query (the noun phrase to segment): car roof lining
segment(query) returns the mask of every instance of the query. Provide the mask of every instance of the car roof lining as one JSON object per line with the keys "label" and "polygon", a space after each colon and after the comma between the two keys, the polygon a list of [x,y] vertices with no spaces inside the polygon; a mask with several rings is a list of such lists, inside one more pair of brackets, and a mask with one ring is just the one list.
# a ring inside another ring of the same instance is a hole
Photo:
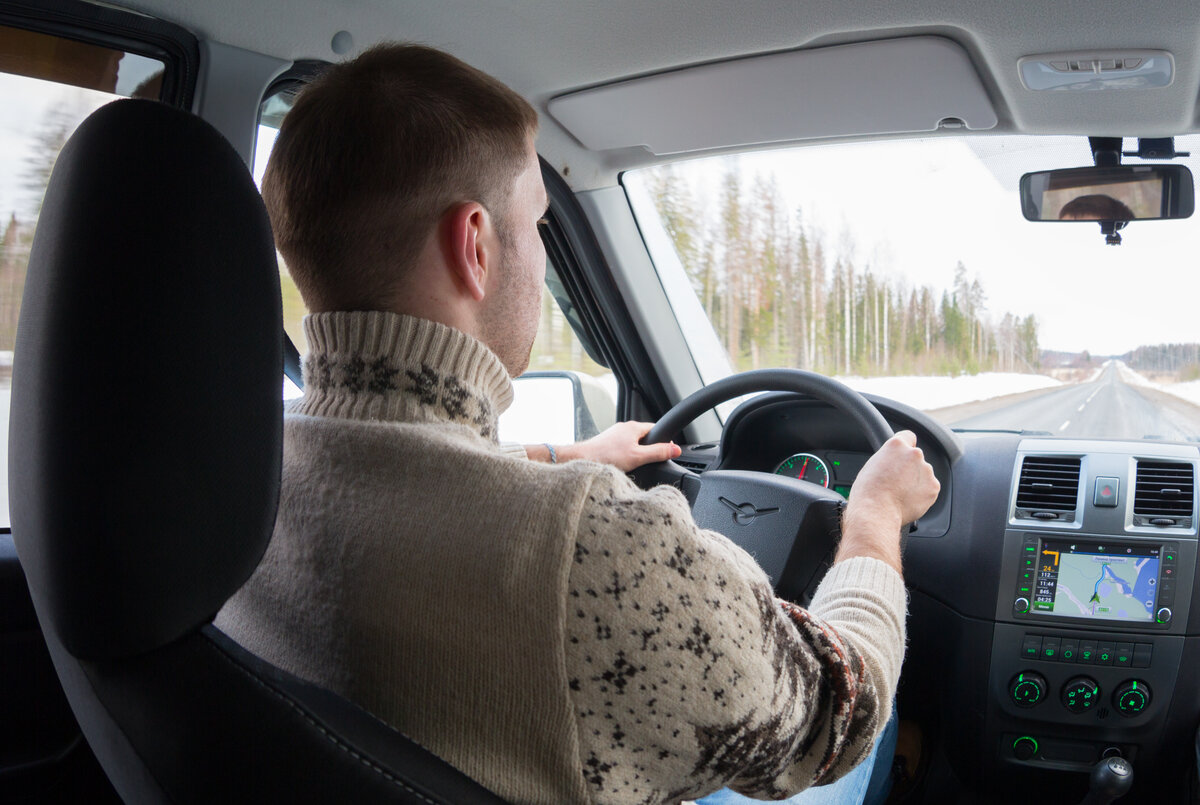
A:
{"label": "car roof lining", "polygon": [[[580,91],[550,100],[549,113],[591,151],[640,146],[657,156],[691,153],[724,147],[772,144],[843,136],[933,132],[943,127],[989,130],[999,121],[966,51],[950,40],[938,37],[911,37],[756,56],[673,71]],[[829,76],[831,80],[809,81],[809,76]]]}
{"label": "car roof lining", "polygon": [[[206,38],[288,60],[309,58],[337,60],[331,42],[337,31],[349,31],[355,41],[350,56],[375,42],[388,39],[417,41],[445,49],[501,79],[528,98],[543,115],[538,149],[575,190],[614,185],[623,170],[665,160],[638,146],[599,151],[587,148],[547,112],[552,99],[586,88],[713,62],[814,47],[932,34],[952,39],[968,52],[998,117],[995,132],[1111,136],[1170,136],[1197,130],[1196,100],[1200,92],[1200,16],[1181,14],[1177,4],[1143,4],[1132,14],[1126,2],[1102,0],[1087,4],[1047,4],[1034,0],[913,0],[907,3],[844,4],[836,0],[760,0],[739,4],[735,15],[720,0],[662,0],[649,4],[628,0],[591,4],[566,4],[549,0],[511,0],[499,5],[463,0],[420,3],[296,0],[284,10],[266,0],[213,0],[185,5],[168,0],[118,0],[119,5],[173,21]],[[1177,73],[1170,87],[1145,91],[1031,92],[1022,86],[1016,63],[1024,56],[1058,51],[1131,48],[1165,49],[1175,56]],[[830,95],[838,95],[837,78],[823,73],[808,79],[825,83]],[[856,138],[844,131],[825,139]]]}

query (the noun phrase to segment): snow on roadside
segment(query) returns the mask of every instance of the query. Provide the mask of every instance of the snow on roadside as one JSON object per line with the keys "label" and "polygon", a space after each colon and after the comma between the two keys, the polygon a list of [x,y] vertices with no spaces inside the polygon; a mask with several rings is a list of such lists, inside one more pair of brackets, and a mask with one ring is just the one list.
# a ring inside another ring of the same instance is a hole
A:
{"label": "snow on roadside", "polygon": [[840,377],[836,378],[858,392],[874,394],[892,399],[922,410],[930,410],[1038,389],[1062,386],[1062,382],[1045,375],[1013,373],[981,373],[976,375],[944,376],[909,376],[864,378],[860,377]]}
{"label": "snow on roadside", "polygon": [[1116,365],[1123,381],[1128,384],[1152,388],[1175,396],[1200,406],[1200,381],[1192,381],[1166,384],[1154,382],[1128,367],[1124,362],[1116,361]]}

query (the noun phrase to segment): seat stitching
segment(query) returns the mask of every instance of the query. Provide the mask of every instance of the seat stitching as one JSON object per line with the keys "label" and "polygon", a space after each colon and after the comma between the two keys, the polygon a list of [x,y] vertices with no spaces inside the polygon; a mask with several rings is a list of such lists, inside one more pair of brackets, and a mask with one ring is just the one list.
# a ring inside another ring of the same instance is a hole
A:
{"label": "seat stitching", "polygon": [[234,660],[219,644],[209,638],[209,641],[226,661],[283,702],[324,735],[327,739],[341,750],[393,783],[411,793],[430,805],[441,805],[438,801],[429,798],[346,744],[330,732],[294,701],[267,683],[255,673]]}

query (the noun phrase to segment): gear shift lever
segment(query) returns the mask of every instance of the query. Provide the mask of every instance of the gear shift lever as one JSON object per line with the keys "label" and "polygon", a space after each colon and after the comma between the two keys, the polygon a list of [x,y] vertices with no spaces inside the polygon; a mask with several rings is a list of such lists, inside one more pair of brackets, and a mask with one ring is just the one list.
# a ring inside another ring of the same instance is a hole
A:
{"label": "gear shift lever", "polygon": [[1116,799],[1128,793],[1133,783],[1133,768],[1130,762],[1120,756],[1101,759],[1093,768],[1089,780],[1089,791],[1080,805],[1109,805]]}

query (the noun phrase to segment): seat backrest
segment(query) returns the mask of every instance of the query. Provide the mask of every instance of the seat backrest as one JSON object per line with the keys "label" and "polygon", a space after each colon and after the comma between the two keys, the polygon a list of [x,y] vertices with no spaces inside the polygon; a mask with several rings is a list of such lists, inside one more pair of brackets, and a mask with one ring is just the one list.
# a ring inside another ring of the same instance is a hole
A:
{"label": "seat backrest", "polygon": [[215,129],[193,115],[152,101],[120,100],[97,111],[79,127],[58,158],[47,190],[30,257],[14,360],[10,430],[10,494],[13,537],[54,663],[85,735],[117,789],[128,802],[205,802],[267,798],[312,801],[499,802],[494,796],[356,706],[270,666],[249,654],[210,625],[215,612],[251,574],[269,543],[279,492],[282,446],[280,281],[268,218],[245,164]]}

